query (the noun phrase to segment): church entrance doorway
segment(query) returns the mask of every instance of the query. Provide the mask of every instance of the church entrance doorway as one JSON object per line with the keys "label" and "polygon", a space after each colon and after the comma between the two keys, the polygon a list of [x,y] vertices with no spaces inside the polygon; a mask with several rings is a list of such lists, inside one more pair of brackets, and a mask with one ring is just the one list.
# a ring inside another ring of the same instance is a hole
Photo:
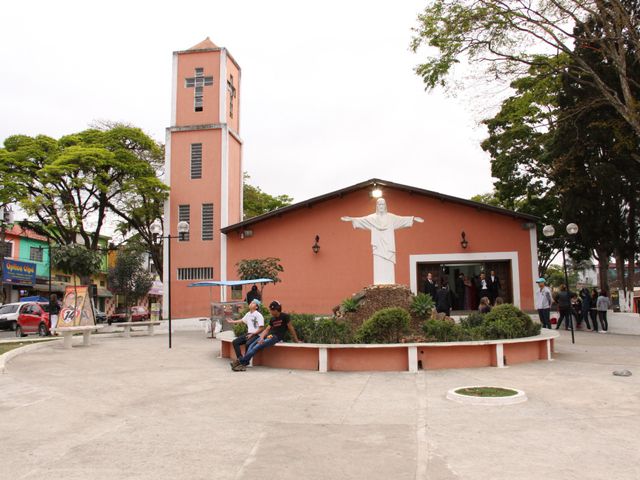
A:
{"label": "church entrance doorway", "polygon": [[498,281],[498,295],[506,303],[513,303],[513,284],[511,276],[512,268],[510,260],[494,260],[486,261],[417,262],[418,291],[425,292],[425,282],[429,273],[439,286],[445,284],[449,285],[453,299],[454,311],[472,311],[477,310],[480,299],[481,281],[481,273],[485,273],[485,280],[490,280],[492,270]]}

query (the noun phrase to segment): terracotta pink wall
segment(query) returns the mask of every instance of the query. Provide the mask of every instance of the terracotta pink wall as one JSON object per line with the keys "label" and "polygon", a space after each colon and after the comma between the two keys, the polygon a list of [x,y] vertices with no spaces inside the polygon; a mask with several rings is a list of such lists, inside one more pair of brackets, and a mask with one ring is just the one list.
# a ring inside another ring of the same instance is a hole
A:
{"label": "terracotta pink wall", "polygon": [[[176,99],[177,104],[176,113],[176,125],[193,125],[220,123],[219,100],[220,82],[224,81],[226,86],[226,80],[220,78],[220,50],[211,52],[189,53],[178,54]],[[185,88],[185,78],[195,77],[195,68],[204,68],[204,77],[213,76],[213,85],[203,87],[203,111],[199,112],[194,111],[194,87]]]}
{"label": "terracotta pink wall", "polygon": [[[200,131],[173,132],[171,143],[172,160],[171,165],[171,235],[177,235],[178,209],[180,204],[190,204],[190,241],[182,242],[172,239],[171,250],[172,257],[171,261],[172,315],[176,317],[188,317],[209,315],[209,291],[197,288],[186,288],[193,280],[177,280],[177,268],[214,266],[214,277],[219,278],[220,270],[220,240],[219,236],[220,220],[220,198],[219,187],[221,180],[220,162],[221,142],[221,129]],[[214,203],[214,241],[202,241],[202,203]],[[202,143],[203,157],[202,179],[191,179],[190,170],[190,147],[191,143]]]}
{"label": "terracotta pink wall", "polygon": [[227,104],[226,113],[227,116],[226,121],[232,130],[239,134],[240,122],[239,123],[240,115],[240,71],[229,57],[227,56],[226,68],[227,72],[227,78],[225,79],[225,83],[230,80],[230,76],[233,76],[233,84],[236,89],[236,96],[233,102],[233,117],[230,116],[229,101],[230,92],[227,88],[226,99]]}
{"label": "terracotta pink wall", "polygon": [[408,356],[406,347],[399,347],[397,348],[374,348],[370,349],[358,348],[328,349],[328,371],[408,371]]}
{"label": "terracotta pink wall", "polygon": [[229,225],[242,221],[241,200],[241,191],[243,183],[242,160],[242,145],[229,133],[228,177],[229,193]]}
{"label": "terracotta pink wall", "polygon": [[495,345],[478,345],[480,346],[438,347],[429,348],[423,347],[418,347],[418,359],[421,363],[423,369],[461,368],[482,367],[496,365],[495,349]]}
{"label": "terracotta pink wall", "polygon": [[[375,212],[375,201],[366,189],[285,214],[250,226],[253,231],[253,237],[241,239],[238,232],[228,234],[228,254],[229,278],[238,278],[233,266],[241,259],[273,256],[281,258],[284,271],[281,275],[282,283],[265,286],[265,300],[278,299],[283,303],[285,310],[309,313],[327,313],[345,298],[372,283],[373,271],[369,231],[353,229],[350,223],[340,222],[341,215],[362,216]],[[522,220],[454,203],[442,201],[387,188],[385,194],[390,211],[395,214],[421,216],[426,220],[424,224],[416,224],[411,228],[396,231],[397,262],[396,267],[396,283],[409,285],[409,254],[465,253],[517,251],[519,256],[521,307],[527,309],[533,309],[533,285],[529,231],[522,228]],[[460,233],[466,231],[470,246],[464,251],[460,245]],[[316,234],[320,236],[320,252],[316,256],[311,249]]]}

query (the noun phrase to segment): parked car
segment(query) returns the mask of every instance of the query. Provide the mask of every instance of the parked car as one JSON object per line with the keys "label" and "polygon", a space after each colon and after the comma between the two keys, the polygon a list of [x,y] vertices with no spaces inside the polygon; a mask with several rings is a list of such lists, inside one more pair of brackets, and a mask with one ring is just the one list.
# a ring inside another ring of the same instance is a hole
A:
{"label": "parked car", "polygon": [[[129,308],[132,322],[143,321],[148,321],[150,318],[150,314],[148,310],[144,307],[138,306],[134,306]],[[123,307],[118,307],[115,313],[108,317],[108,324],[128,321],[127,318],[127,310]]]}
{"label": "parked car", "polygon": [[21,303],[11,303],[0,306],[0,329],[5,330],[10,330],[14,331],[16,329],[18,316],[20,307],[24,304]]}
{"label": "parked car", "polygon": [[105,312],[103,312],[96,308],[95,311],[94,309],[96,323],[103,323],[107,322],[107,316]]}
{"label": "parked car", "polygon": [[50,331],[51,325],[48,312],[49,307],[49,303],[25,302],[20,306],[15,332],[17,337],[21,337],[31,333],[36,333],[41,336],[45,336],[50,335]]}

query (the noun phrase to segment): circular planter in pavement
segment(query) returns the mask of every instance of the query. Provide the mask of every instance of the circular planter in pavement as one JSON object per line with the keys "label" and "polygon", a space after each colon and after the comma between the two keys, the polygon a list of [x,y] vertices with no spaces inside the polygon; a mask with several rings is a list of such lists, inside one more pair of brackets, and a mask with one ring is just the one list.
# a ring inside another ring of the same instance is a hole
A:
{"label": "circular planter in pavement", "polygon": [[482,386],[464,386],[462,387],[457,387],[448,391],[446,397],[450,400],[460,403],[470,405],[511,405],[524,402],[528,399],[525,392],[514,388],[504,387],[491,387],[515,391],[515,395],[503,396],[483,396],[467,395],[456,392],[463,389],[482,388]]}

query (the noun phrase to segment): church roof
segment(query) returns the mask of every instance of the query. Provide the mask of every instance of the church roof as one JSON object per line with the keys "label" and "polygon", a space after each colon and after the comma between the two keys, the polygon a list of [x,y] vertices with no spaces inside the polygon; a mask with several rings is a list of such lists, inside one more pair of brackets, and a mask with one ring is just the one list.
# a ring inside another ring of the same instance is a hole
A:
{"label": "church roof", "polygon": [[214,44],[210,39],[211,38],[207,37],[204,40],[192,47],[188,49],[188,51],[193,50],[214,49],[219,47]]}
{"label": "church roof", "polygon": [[485,204],[444,194],[374,178],[369,180],[335,191],[274,210],[265,214],[250,218],[238,223],[222,228],[221,232],[226,234],[236,230],[245,229],[251,225],[255,224],[273,217],[281,216],[289,212],[303,208],[308,208],[313,205],[331,199],[341,197],[351,192],[376,186],[395,189],[404,191],[414,194],[438,199],[444,202],[449,202],[468,206],[479,210],[483,210],[524,220],[528,222],[537,222],[539,219],[535,216]]}

